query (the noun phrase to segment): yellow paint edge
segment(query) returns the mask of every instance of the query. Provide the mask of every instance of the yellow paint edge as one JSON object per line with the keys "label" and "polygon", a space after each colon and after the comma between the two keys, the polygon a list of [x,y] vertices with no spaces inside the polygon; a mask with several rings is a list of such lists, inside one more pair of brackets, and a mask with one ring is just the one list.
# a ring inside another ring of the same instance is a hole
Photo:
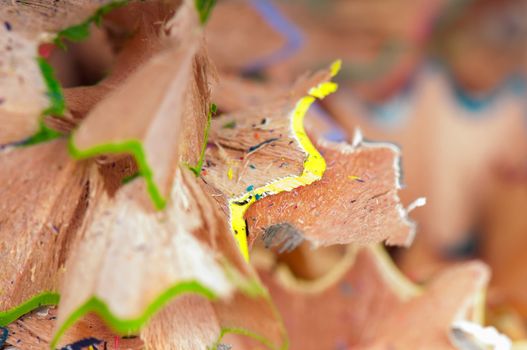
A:
{"label": "yellow paint edge", "polygon": [[[229,199],[230,225],[238,246],[245,260],[249,262],[249,255],[247,239],[247,227],[244,216],[248,208],[256,201],[256,197],[262,198],[266,196],[276,194],[285,191],[290,191],[301,186],[309,185],[315,181],[320,180],[326,169],[326,163],[307,135],[304,128],[304,119],[307,111],[312,104],[317,99],[321,99],[336,91],[338,86],[335,82],[327,81],[319,84],[308,91],[308,95],[301,98],[296,104],[290,116],[293,135],[303,150],[307,154],[303,171],[300,176],[289,176],[272,182],[261,187],[256,188],[238,197]],[[331,65],[330,69],[331,77],[334,77],[340,69],[342,61],[338,60]]]}

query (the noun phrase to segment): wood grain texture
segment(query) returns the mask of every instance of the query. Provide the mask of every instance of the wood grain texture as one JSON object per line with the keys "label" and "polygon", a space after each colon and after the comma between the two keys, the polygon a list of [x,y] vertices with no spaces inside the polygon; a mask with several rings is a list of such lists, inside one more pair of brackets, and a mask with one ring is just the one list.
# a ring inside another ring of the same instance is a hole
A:
{"label": "wood grain texture", "polygon": [[65,141],[59,140],[27,148],[4,149],[0,154],[0,180],[3,184],[0,190],[0,249],[2,256],[6,257],[0,272],[1,289],[0,298],[0,311],[6,311],[17,306],[31,297],[44,291],[56,291],[63,274],[63,268],[73,242],[78,238],[77,231],[89,206],[92,183],[90,176],[90,166],[86,163],[73,161],[68,156]]}
{"label": "wood grain texture", "polygon": [[287,224],[292,226],[302,237],[315,245],[326,246],[336,244],[344,244],[352,242],[362,244],[385,242],[392,245],[408,245],[412,242],[416,227],[407,217],[398,197],[399,183],[399,173],[398,164],[399,152],[397,148],[388,144],[365,143],[357,146],[320,141],[317,146],[327,163],[327,169],[322,179],[309,186],[305,186],[258,201],[248,211],[246,216],[252,241],[274,224]]}
{"label": "wood grain texture", "polygon": [[132,320],[140,318],[146,311],[148,307],[166,291],[181,283],[196,282],[218,297],[227,297],[233,289],[220,262],[216,258],[214,251],[206,243],[215,232],[211,232],[201,241],[192,234],[214,224],[205,222],[197,200],[186,182],[195,180],[189,174],[183,175],[181,170],[177,172],[170,203],[163,212],[156,212],[144,194],[144,181],[138,179],[120,189],[113,199],[104,194],[97,204],[94,212],[87,220],[82,234],[83,239],[72,252],[72,257],[67,263],[58,320],[60,326],[73,312],[93,298],[97,298],[104,303],[115,317],[124,320]]}

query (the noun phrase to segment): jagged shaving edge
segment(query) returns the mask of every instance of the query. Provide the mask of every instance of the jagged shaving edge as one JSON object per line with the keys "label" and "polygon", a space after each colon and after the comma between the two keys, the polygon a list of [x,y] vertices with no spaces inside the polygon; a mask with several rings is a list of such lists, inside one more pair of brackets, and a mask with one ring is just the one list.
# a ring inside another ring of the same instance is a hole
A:
{"label": "jagged shaving edge", "polygon": [[[395,155],[393,165],[395,176],[395,187],[398,191],[403,188],[401,182],[402,178],[401,161],[401,151],[399,147],[393,143],[370,141],[365,140],[360,129],[356,127],[351,143],[342,142],[338,143],[330,142],[322,139],[318,142],[326,147],[338,148],[338,150],[344,153],[352,153],[362,148],[388,148],[393,151]],[[396,203],[396,208],[402,221],[410,228],[410,232],[404,246],[410,246],[414,240],[417,228],[416,222],[409,218],[408,214],[414,209],[426,205],[426,198],[422,197],[418,198],[414,201],[406,208],[402,204],[397,192],[396,190],[394,193],[394,199]]]}
{"label": "jagged shaving edge", "polygon": [[[154,314],[160,310],[174,298],[185,293],[192,293],[200,295],[211,301],[218,300],[218,296],[214,291],[195,280],[179,282],[166,290],[162,293],[152,302],[147,307],[139,317],[131,319],[124,319],[115,316],[111,311],[104,301],[97,297],[92,297],[81,306],[75,310],[55,333],[50,344],[50,349],[55,349],[59,340],[66,331],[79,319],[84,315],[90,312],[95,312],[115,333],[125,336],[138,333],[143,326]],[[265,289],[255,280],[249,280],[247,281],[234,281],[234,284],[238,286],[238,290],[252,297],[260,296],[273,305],[269,295]],[[218,339],[214,344],[218,343],[226,333],[234,333],[246,335],[260,342],[265,346],[272,350],[283,349],[284,345],[277,347],[272,344],[264,337],[258,334],[248,330],[240,328],[233,329],[222,327]],[[284,335],[284,343],[287,343],[287,339]]]}
{"label": "jagged shaving edge", "polygon": [[[151,303],[140,316],[134,319],[123,319],[114,316],[104,301],[96,297],[91,298],[73,312],[55,334],[50,345],[51,349],[55,349],[58,342],[64,333],[79,319],[88,312],[95,312],[115,332],[122,335],[128,335],[139,332],[141,328],[153,315],[174,298],[184,293],[193,293],[198,294],[212,301],[219,299],[214,291],[195,280],[179,282],[164,291]],[[0,312],[0,326],[6,326],[26,314],[42,306],[52,306],[59,305],[60,299],[60,293],[48,291],[36,295],[19,305],[6,311]],[[261,297],[266,300],[277,316],[278,314],[267,291],[256,278],[245,278],[236,271],[226,259],[221,261],[226,276],[240,292],[252,298]],[[217,345],[225,334],[232,333],[248,336],[254,339],[271,350],[286,349],[288,342],[286,332],[282,330],[284,340],[283,344],[275,346],[268,339],[254,332],[241,328],[229,328],[223,327],[216,342],[212,344],[212,348]]]}
{"label": "jagged shaving edge", "polygon": [[94,312],[103,319],[108,326],[115,332],[122,335],[130,335],[138,332],[144,323],[154,314],[170,301],[172,298],[184,293],[196,293],[210,300],[214,300],[218,297],[213,291],[195,280],[192,280],[184,282],[180,282],[170,288],[167,289],[156,298],[144,311],[139,317],[132,319],[124,319],[114,316],[104,301],[97,297],[93,297],[89,299],[81,306],[74,311],[58,329],[55,333],[50,344],[51,349],[55,349],[59,340],[66,331],[79,319],[88,312]]}
{"label": "jagged shaving edge", "polygon": [[[136,319],[122,319],[114,316],[104,302],[95,297],[90,299],[73,313],[56,333],[52,340],[51,349],[55,348],[62,335],[81,317],[88,312],[94,311],[116,332],[123,335],[129,335],[133,333],[137,333],[148,319],[170,301],[174,297],[184,293],[195,293],[203,296],[210,300],[216,300],[217,296],[213,291],[194,280],[178,283],[165,291],[147,307],[144,313]],[[0,326],[4,327],[26,314],[42,306],[54,306],[59,304],[60,294],[56,292],[43,292],[32,297],[18,306],[6,311],[0,312]],[[269,302],[271,307],[276,311],[268,293],[256,279],[243,280],[242,276],[236,273],[226,260],[222,262],[226,275],[241,292],[251,297],[262,297]],[[242,328],[222,328],[217,341],[213,344],[218,344],[225,334],[232,333],[248,336],[260,342],[270,349],[274,350],[287,348],[288,341],[284,331],[284,343],[277,347],[260,335]]]}
{"label": "jagged shaving edge", "polygon": [[[274,181],[263,186],[254,189],[237,197],[229,198],[230,225],[238,246],[245,260],[249,262],[249,254],[247,240],[247,228],[244,216],[247,210],[256,200],[256,196],[263,197],[294,189],[298,187],[308,185],[316,181],[321,179],[326,169],[326,165],[325,161],[306,134],[303,123],[305,115],[312,103],[317,99],[322,99],[337,90],[338,85],[330,80],[319,84],[308,91],[308,95],[301,98],[297,102],[295,107],[289,115],[294,138],[302,150],[307,154],[304,164],[304,168],[301,176],[288,176]],[[330,67],[330,76],[333,77],[337,74],[341,66],[341,60],[336,60]]]}
{"label": "jagged shaving edge", "polygon": [[[104,302],[97,298],[92,298],[76,311],[59,330],[54,337],[50,345],[50,349],[55,349],[60,338],[69,327],[82,316],[89,311],[94,311],[109,325],[111,329],[122,335],[128,335],[138,332],[144,323],[154,314],[170,301],[172,298],[184,293],[195,293],[203,296],[210,300],[215,300],[216,296],[214,292],[195,281],[189,281],[187,282],[179,283],[166,291],[162,294],[152,303],[149,306],[141,316],[132,320],[125,320],[113,316]],[[42,306],[55,306],[59,304],[60,298],[59,293],[53,292],[44,292],[34,296],[18,306],[14,308],[0,313],[0,326],[3,327],[13,322],[22,316]],[[286,349],[288,344],[288,339],[284,336],[284,343],[276,347],[270,341],[258,334],[242,328],[232,328],[224,327],[220,329],[220,333],[211,348],[215,348],[224,336],[229,333],[238,334],[250,337],[261,343],[271,350]],[[270,301],[270,297],[264,289],[260,289],[257,294],[254,288],[255,284],[252,284],[253,287],[249,293],[250,296],[260,295]]]}

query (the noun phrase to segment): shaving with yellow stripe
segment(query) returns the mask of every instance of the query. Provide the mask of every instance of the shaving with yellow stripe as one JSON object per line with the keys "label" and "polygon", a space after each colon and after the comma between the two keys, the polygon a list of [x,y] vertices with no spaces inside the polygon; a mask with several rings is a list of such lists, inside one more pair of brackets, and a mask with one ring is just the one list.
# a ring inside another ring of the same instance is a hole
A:
{"label": "shaving with yellow stripe", "polygon": [[[229,212],[231,228],[244,259],[249,260],[247,225],[244,216],[250,205],[261,198],[310,184],[320,179],[326,168],[325,161],[306,134],[303,123],[307,110],[317,99],[321,99],[337,90],[338,85],[330,80],[340,70],[341,60],[333,62],[328,70],[316,74],[302,82],[296,91],[279,103],[234,115],[222,116],[213,122],[211,137],[211,143],[216,147],[211,147],[206,156],[204,180],[222,194],[228,202],[225,209]],[[237,162],[237,166],[230,166],[227,171],[218,164],[223,161],[233,165],[233,159]],[[236,120],[236,129],[226,129],[221,126]],[[255,139],[261,141],[255,146],[249,146]]]}

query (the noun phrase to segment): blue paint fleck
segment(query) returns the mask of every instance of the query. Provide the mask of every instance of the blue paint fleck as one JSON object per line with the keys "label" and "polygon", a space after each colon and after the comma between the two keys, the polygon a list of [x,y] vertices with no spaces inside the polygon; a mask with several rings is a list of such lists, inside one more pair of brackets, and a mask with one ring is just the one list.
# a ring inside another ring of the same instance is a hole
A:
{"label": "blue paint fleck", "polygon": [[97,349],[96,345],[103,343],[103,341],[96,338],[90,337],[91,338],[86,338],[78,341],[74,343],[68,345],[62,348],[61,350],[81,350],[90,346],[94,347],[94,349]]}
{"label": "blue paint fleck", "polygon": [[9,334],[8,329],[4,327],[0,327],[0,331],[3,333],[0,336],[0,347],[2,347],[5,343],[7,341],[8,335]]}

